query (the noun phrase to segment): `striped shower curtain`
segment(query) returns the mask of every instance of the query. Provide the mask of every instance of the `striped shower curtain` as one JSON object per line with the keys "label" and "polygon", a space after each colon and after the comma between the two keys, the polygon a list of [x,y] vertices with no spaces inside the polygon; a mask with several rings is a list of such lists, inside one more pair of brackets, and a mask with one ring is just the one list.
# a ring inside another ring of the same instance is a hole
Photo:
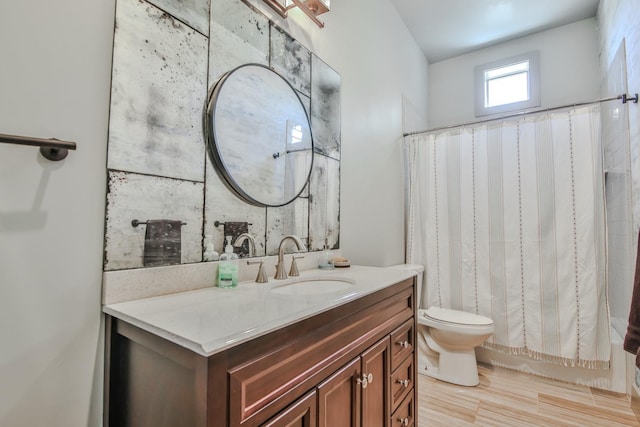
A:
{"label": "striped shower curtain", "polygon": [[496,331],[484,346],[536,359],[590,368],[607,368],[610,356],[610,338],[605,266],[605,218],[599,104],[523,116],[405,137],[408,179],[407,262],[425,265],[425,280],[422,305],[456,309],[491,317]]}

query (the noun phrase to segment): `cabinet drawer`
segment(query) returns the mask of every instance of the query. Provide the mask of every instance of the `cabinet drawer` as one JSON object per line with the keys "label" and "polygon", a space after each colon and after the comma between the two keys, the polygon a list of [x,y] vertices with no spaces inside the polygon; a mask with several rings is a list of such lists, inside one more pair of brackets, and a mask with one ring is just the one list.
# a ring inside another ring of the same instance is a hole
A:
{"label": "cabinet drawer", "polygon": [[407,358],[407,356],[413,353],[414,349],[414,320],[410,319],[394,331],[392,332],[391,337],[392,348],[391,353],[391,366],[392,371],[396,369],[403,360]]}
{"label": "cabinet drawer", "polygon": [[413,357],[409,357],[392,373],[391,380],[391,386],[392,408],[395,409],[406,396],[411,392],[414,387],[414,374]]}
{"label": "cabinet drawer", "polygon": [[393,414],[391,418],[390,427],[409,427],[414,425],[415,410],[414,399],[414,394],[410,393],[400,405],[397,409]]}

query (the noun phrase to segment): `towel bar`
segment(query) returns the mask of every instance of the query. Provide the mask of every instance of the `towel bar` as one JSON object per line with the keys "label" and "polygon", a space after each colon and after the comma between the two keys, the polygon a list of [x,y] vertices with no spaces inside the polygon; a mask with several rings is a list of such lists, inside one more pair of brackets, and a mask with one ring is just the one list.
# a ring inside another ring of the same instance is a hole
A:
{"label": "towel bar", "polygon": [[76,143],[74,142],[58,140],[54,138],[48,139],[32,137],[27,137],[4,134],[0,134],[0,143],[5,143],[40,147],[40,153],[47,159],[53,161],[60,161],[67,157],[69,150],[76,150]]}
{"label": "towel bar", "polygon": [[[134,227],[136,227],[140,225],[145,225],[149,222],[147,221],[140,221],[136,219],[134,219],[131,221],[131,225]],[[187,223],[186,222],[182,222],[181,225],[187,225]]]}
{"label": "towel bar", "polygon": [[[217,220],[214,222],[214,226],[216,227],[223,226],[226,224],[223,222],[221,222]],[[250,226],[254,224],[251,223],[248,223],[246,224]]]}

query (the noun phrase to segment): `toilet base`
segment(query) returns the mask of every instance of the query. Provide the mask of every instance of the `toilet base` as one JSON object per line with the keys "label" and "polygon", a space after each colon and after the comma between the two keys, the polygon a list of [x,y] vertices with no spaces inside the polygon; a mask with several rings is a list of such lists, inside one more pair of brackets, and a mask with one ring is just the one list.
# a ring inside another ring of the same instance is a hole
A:
{"label": "toilet base", "polygon": [[418,372],[436,379],[454,384],[465,386],[477,386],[479,383],[475,352],[474,347],[467,350],[451,350],[436,343],[429,333],[429,328],[423,325],[418,325]]}
{"label": "toilet base", "polygon": [[418,373],[443,381],[458,385],[467,386],[478,386],[479,380],[476,362],[475,350],[461,352],[448,352],[444,351],[439,354],[437,366],[431,363],[420,363]]}

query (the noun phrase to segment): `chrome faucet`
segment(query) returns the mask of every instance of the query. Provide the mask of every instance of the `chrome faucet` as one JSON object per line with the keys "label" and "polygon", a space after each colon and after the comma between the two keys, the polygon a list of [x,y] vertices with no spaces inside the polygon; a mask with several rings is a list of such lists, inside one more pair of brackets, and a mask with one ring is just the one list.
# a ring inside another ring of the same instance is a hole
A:
{"label": "chrome faucet", "polygon": [[253,236],[251,234],[247,233],[243,233],[238,236],[233,244],[234,247],[239,247],[243,244],[245,240],[249,240],[249,252],[248,256],[250,257],[255,256],[255,240]]}
{"label": "chrome faucet", "polygon": [[300,238],[294,235],[286,235],[281,241],[279,245],[278,256],[278,262],[276,268],[276,273],[274,277],[276,279],[287,279],[287,274],[285,269],[284,260],[284,245],[287,240],[293,240],[297,247],[298,251],[305,251],[307,250],[305,245]]}

